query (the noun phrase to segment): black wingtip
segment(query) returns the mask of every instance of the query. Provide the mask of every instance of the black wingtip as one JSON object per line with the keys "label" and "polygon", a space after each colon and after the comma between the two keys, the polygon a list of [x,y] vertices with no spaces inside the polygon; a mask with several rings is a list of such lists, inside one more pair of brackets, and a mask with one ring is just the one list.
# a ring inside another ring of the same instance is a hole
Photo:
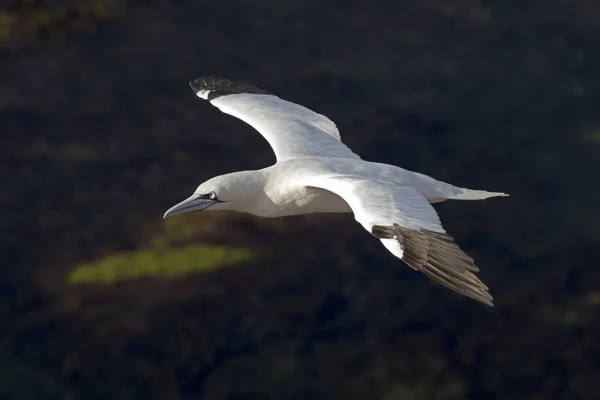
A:
{"label": "black wingtip", "polygon": [[224,78],[214,76],[206,75],[202,75],[189,81],[189,85],[191,89],[195,92],[202,90],[209,90],[214,89],[219,86],[226,86],[230,81]]}
{"label": "black wingtip", "polygon": [[196,93],[202,90],[209,92],[207,95],[209,100],[222,96],[233,94],[241,94],[245,93],[254,94],[270,94],[270,93],[257,87],[242,81],[232,81],[222,77],[206,75],[204,75],[197,78],[190,80],[189,83],[190,88]]}
{"label": "black wingtip", "polygon": [[402,247],[403,253],[401,259],[413,269],[418,270],[439,283],[461,294],[472,298],[488,306],[493,307],[493,299],[489,292],[488,287],[472,273],[479,270],[474,263],[473,259],[462,251],[454,241],[452,237],[445,233],[435,232],[423,229],[419,230],[412,230],[395,224],[391,226],[382,226],[376,225],[372,227],[371,232],[374,236],[383,239],[396,239]]}
{"label": "black wingtip", "polygon": [[189,85],[190,87],[195,93],[202,89],[202,83],[201,81],[202,77],[201,77],[189,81]]}

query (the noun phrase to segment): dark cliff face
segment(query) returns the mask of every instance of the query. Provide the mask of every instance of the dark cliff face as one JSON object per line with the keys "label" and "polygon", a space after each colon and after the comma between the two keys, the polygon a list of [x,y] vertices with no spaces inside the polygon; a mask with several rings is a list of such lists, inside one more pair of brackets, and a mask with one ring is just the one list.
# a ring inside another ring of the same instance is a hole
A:
{"label": "dark cliff face", "polygon": [[[327,398],[388,399],[592,399],[597,392],[600,281],[598,235],[600,116],[597,112],[600,86],[600,7],[596,2],[524,1],[471,2],[414,0],[406,2],[167,2],[12,2],[0,15],[0,115],[2,142],[0,147],[2,292],[0,395],[18,399],[40,398],[281,399]],[[207,73],[245,81],[327,115],[336,122],[346,143],[365,159],[396,164],[466,187],[508,192],[512,197],[481,202],[447,202],[436,206],[447,229],[482,268],[480,275],[494,294],[496,307],[492,310],[438,287],[394,258],[349,216],[313,216],[267,220],[232,214],[184,217],[164,226],[161,213],[209,177],[236,170],[260,168],[275,160],[265,141],[248,126],[199,101],[188,88],[188,80]],[[260,257],[239,257],[221,269],[216,245],[247,248]]]}

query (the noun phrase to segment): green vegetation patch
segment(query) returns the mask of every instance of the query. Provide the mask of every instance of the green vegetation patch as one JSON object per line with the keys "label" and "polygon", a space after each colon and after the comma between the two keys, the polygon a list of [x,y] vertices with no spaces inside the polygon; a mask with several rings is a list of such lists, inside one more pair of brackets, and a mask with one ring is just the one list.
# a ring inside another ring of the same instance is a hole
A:
{"label": "green vegetation patch", "polygon": [[162,228],[154,235],[150,238],[149,243],[152,247],[159,248],[165,248],[179,243],[179,244],[198,239],[201,233],[206,232],[210,232],[215,226],[210,217],[199,213],[186,215],[185,218],[168,218],[162,221]]}
{"label": "green vegetation patch", "polygon": [[231,265],[254,258],[255,254],[249,249],[207,245],[192,245],[180,248],[144,250],[118,253],[92,263],[85,263],[74,268],[67,277],[67,281],[71,284],[93,283],[98,284],[113,284],[120,281],[134,279],[146,276],[176,277],[198,272],[213,270],[225,265]]}

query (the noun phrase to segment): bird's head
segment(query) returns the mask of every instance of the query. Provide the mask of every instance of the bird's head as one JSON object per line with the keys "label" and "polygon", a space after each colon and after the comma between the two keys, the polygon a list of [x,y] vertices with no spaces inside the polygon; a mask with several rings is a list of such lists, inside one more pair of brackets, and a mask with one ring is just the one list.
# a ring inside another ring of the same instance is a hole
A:
{"label": "bird's head", "polygon": [[248,211],[255,199],[257,191],[262,189],[259,177],[256,171],[243,171],[214,177],[201,184],[190,197],[167,210],[163,218],[169,217],[193,211],[212,211],[221,210]]}

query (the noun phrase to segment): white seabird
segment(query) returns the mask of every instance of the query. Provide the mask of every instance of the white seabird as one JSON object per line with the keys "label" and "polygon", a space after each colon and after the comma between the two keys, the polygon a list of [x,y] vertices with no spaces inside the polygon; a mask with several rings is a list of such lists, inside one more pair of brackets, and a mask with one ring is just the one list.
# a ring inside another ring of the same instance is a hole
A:
{"label": "white seabird", "polygon": [[430,204],[447,200],[478,200],[508,194],[461,188],[421,174],[390,165],[365,161],[343,144],[337,127],[330,119],[300,105],[289,102],[245,82],[234,82],[220,77],[203,76],[188,83],[196,95],[227,113],[244,121],[253,127],[269,142],[276,156],[276,164],[260,170],[235,172],[215,177],[201,184],[189,198],[171,208],[164,214],[164,218],[197,210],[231,210],[248,213],[263,217],[276,217],[314,213],[353,213],[355,218],[366,230],[379,239],[388,250],[411,267],[453,290],[493,307],[492,298],[487,287],[472,273],[478,270],[472,258],[465,254],[445,231],[434,208]]}

